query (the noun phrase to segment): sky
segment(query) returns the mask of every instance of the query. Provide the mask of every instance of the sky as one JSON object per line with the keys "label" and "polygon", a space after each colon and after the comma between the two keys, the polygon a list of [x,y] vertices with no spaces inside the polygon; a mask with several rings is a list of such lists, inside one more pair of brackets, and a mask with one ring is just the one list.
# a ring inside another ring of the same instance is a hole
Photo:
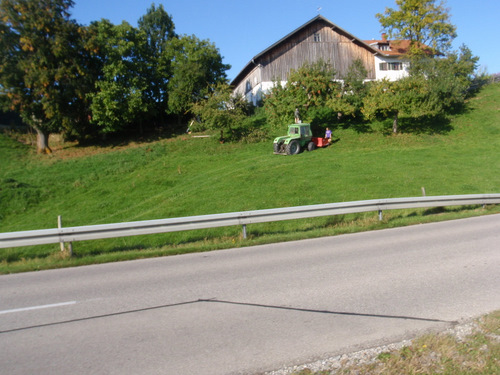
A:
{"label": "sky", "polygon": [[[232,68],[226,72],[231,81],[252,58],[282,38],[319,14],[353,35],[362,40],[379,39],[382,31],[381,26],[375,15],[384,12],[387,7],[396,8],[396,0],[215,0],[74,0],[75,5],[70,11],[73,19],[84,26],[101,19],[107,19],[115,25],[125,21],[136,27],[139,18],[144,15],[153,3],[157,6],[162,4],[165,10],[173,19],[176,33],[182,35],[195,35],[200,39],[210,40],[219,50],[225,64],[230,64]],[[458,35],[453,44],[453,48],[457,49],[463,44],[470,48],[473,54],[479,57],[480,70],[491,74],[500,73],[500,47],[498,42],[500,35],[500,0],[447,0],[446,5],[451,15],[451,23],[456,26]]]}

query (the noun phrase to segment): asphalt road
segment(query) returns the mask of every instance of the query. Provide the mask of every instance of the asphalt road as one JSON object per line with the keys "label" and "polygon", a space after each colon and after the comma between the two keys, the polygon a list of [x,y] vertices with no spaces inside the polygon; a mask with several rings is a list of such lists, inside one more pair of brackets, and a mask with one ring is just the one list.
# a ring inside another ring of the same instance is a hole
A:
{"label": "asphalt road", "polygon": [[500,214],[469,219],[263,246],[67,269],[0,276],[0,374],[252,374],[409,338],[424,331],[444,328],[458,321],[500,309]]}

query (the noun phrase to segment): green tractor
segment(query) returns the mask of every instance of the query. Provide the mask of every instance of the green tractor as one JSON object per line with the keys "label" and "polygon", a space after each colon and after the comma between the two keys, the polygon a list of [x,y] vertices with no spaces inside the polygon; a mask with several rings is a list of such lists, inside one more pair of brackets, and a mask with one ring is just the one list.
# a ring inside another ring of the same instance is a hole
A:
{"label": "green tractor", "polygon": [[307,124],[293,124],[288,126],[288,135],[275,138],[274,140],[273,147],[274,154],[287,155],[294,155],[299,153],[305,149],[312,151],[317,147],[323,147],[328,145],[328,141],[323,138],[312,137],[312,133],[310,128],[310,124]]}

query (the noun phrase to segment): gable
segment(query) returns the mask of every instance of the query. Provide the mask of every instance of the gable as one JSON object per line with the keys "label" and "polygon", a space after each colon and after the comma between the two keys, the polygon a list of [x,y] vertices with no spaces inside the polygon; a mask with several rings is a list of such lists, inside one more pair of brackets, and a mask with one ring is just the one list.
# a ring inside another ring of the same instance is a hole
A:
{"label": "gable", "polygon": [[243,88],[242,85],[248,86],[248,82],[261,82],[278,80],[285,82],[291,69],[297,69],[307,62],[314,62],[321,59],[332,64],[337,74],[337,78],[341,79],[346,74],[349,67],[355,59],[360,59],[363,63],[368,72],[368,79],[375,79],[374,62],[374,56],[380,52],[321,16],[318,16],[286,36],[253,58],[243,69],[231,83],[236,89],[235,91],[245,92],[248,88]]}

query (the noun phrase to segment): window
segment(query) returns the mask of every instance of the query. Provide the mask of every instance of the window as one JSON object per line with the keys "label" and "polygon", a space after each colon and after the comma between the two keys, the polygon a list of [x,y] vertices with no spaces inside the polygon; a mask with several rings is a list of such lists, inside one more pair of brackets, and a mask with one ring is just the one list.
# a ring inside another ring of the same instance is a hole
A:
{"label": "window", "polygon": [[314,42],[321,42],[321,35],[318,31],[317,33],[314,33],[313,38]]}
{"label": "window", "polygon": [[399,70],[403,70],[403,64],[400,62],[390,62],[388,63],[380,63],[379,65],[379,69],[382,71],[393,70],[397,71]]}
{"label": "window", "polygon": [[378,47],[379,50],[384,51],[389,51],[391,50],[389,44],[379,44]]}
{"label": "window", "polygon": [[245,93],[247,93],[252,90],[252,86],[250,82],[251,81],[248,81],[246,82]]}

